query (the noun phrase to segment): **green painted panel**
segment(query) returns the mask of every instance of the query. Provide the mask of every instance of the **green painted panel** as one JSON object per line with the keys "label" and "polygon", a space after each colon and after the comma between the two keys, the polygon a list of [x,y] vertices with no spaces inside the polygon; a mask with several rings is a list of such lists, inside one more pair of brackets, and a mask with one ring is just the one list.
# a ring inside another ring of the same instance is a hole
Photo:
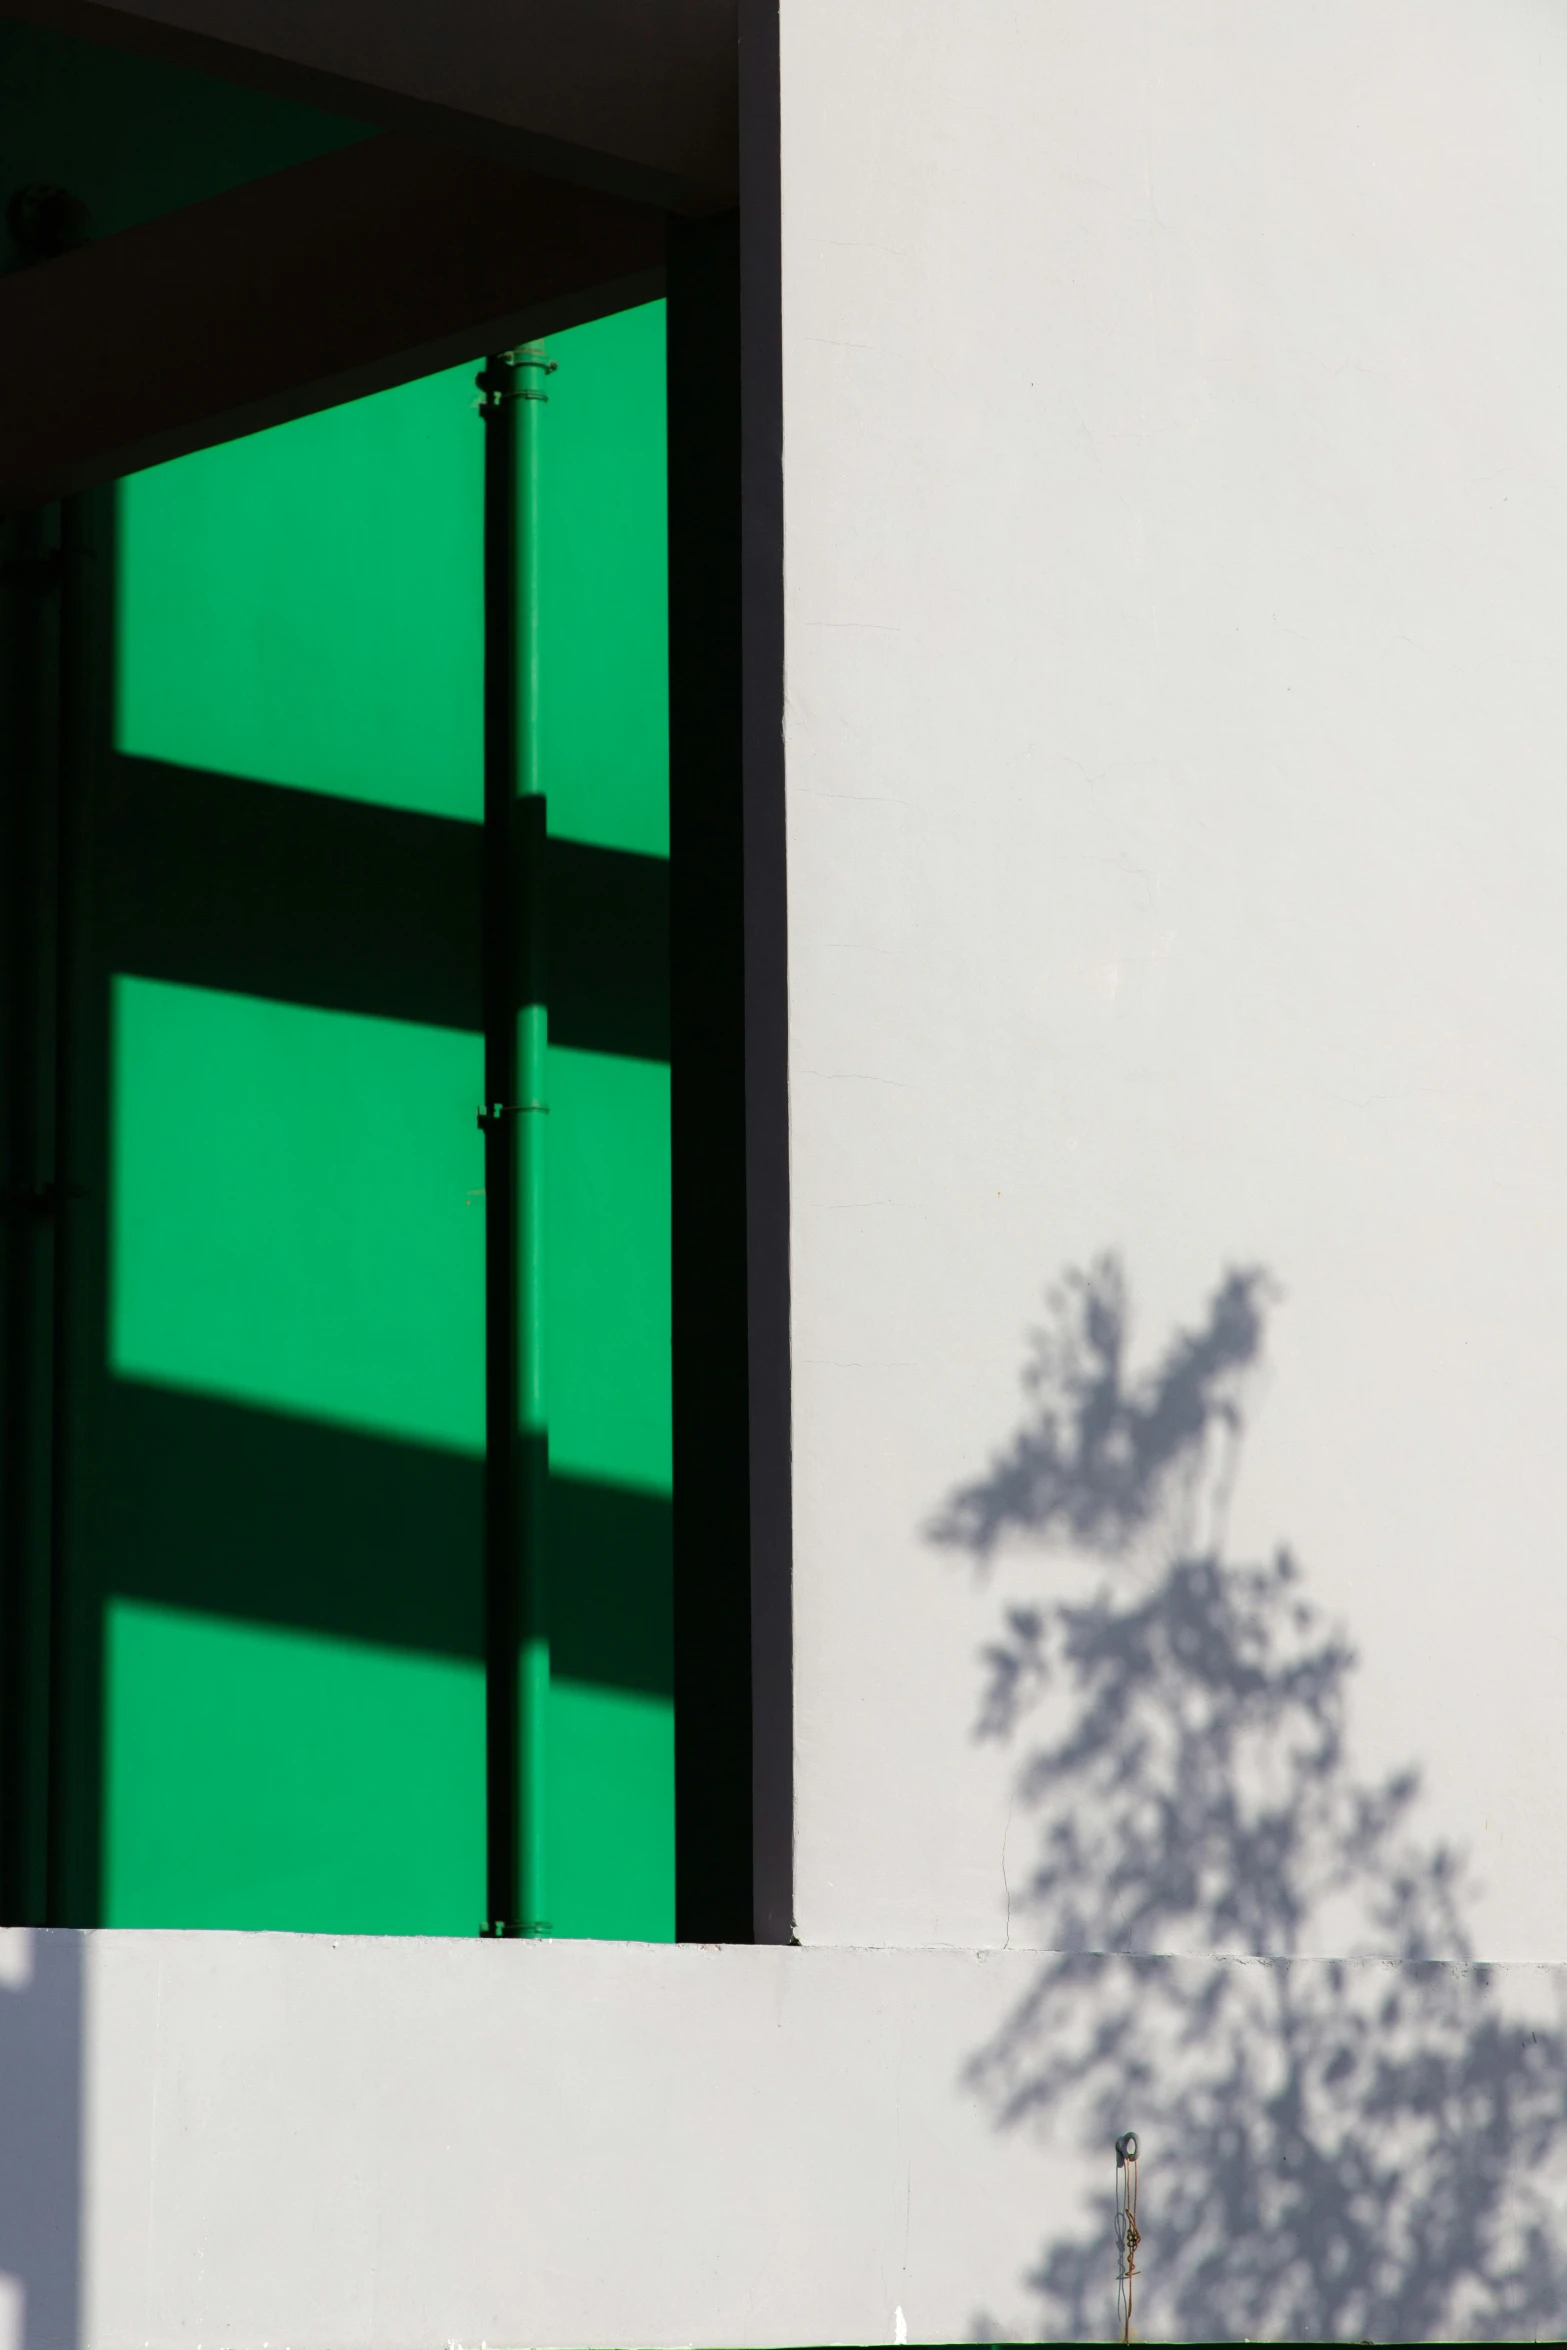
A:
{"label": "green painted panel", "polygon": [[665,307],[656,302],[550,338],[546,350],[558,362],[541,415],[539,509],[539,754],[552,834],[658,856],[668,855],[667,510],[665,446]]}
{"label": "green painted panel", "polygon": [[634,1694],[557,1679],[551,1697],[552,1812],[550,1858],[550,1903],[556,1936],[644,1940],[674,1940],[674,1749],[672,1706]]}
{"label": "green painted panel", "polygon": [[550,1052],[548,1369],[552,1468],[667,1495],[671,1489],[671,1371],[669,1071],[663,1064],[556,1048]]}
{"label": "green painted panel", "polygon": [[[674,1938],[674,1726],[670,1684],[671,1367],[669,1070],[664,1064],[553,1046],[549,1054],[547,1366],[556,1545],[551,1574],[557,1648],[550,1745],[550,1909],[556,1935]],[[539,412],[539,758],[551,834],[606,848],[668,856],[667,542],[665,483],[664,307],[657,303],[550,339],[549,404]],[[598,1653],[634,1688],[574,1678]]]}
{"label": "green painted panel", "polygon": [[109,1609],[107,1655],[105,1924],[472,1934],[484,1912],[484,1682],[479,1664],[410,1654],[118,1600]]}
{"label": "green painted panel", "polygon": [[176,764],[475,821],[482,812],[482,442],[472,367],[465,366],[132,476],[122,487],[117,706],[120,749]]}
{"label": "green painted panel", "polygon": [[[103,1645],[101,1756],[100,1912],[116,1923],[273,1925],[330,1930],[471,1932],[482,1910],[483,1773],[477,1468],[483,1429],[481,1046],[473,1035],[122,974],[112,977],[109,1407],[91,1606]],[[124,751],[226,775],[469,821],[481,813],[483,435],[468,367],[138,476],[122,489],[117,740]],[[560,1935],[673,1935],[670,1475],[669,1079],[663,1064],[558,1047],[550,1055],[548,1306],[557,1677],[550,1723],[551,1911]],[[554,833],[597,847],[667,854],[663,312],[655,306],[561,336],[540,441],[542,768]]]}
{"label": "green painted panel", "polygon": [[483,1164],[474,1108],[483,1091],[480,1040],[467,1035],[121,976],[114,989],[110,1361],[115,1372],[347,1426],[477,1452],[483,1447]]}

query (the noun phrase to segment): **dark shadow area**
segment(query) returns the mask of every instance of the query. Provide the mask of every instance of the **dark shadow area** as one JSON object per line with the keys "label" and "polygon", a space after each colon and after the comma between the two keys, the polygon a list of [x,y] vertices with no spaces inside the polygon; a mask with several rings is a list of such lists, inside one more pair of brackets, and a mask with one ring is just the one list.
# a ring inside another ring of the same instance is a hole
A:
{"label": "dark shadow area", "polygon": [[667,307],[672,941],[672,1234],[677,1938],[694,1942],[748,1942],[754,1938],[752,1549],[751,1545],[745,875],[741,637],[740,257],[738,219],[670,222]]}
{"label": "dark shadow area", "polygon": [[94,236],[109,236],[243,183],[373,135],[375,127],[183,66],[42,24],[7,21],[0,25],[0,161],[8,188],[37,180],[65,185],[82,199]]}
{"label": "dark shadow area", "polygon": [[742,247],[739,283],[743,509],[744,955],[748,1351],[751,1507],[753,1875],[757,1940],[783,1944],[794,1934],[794,1773],[792,1412],[790,1214],[788,830],[785,783],[783,368],[780,10],[747,9],[739,46]]}
{"label": "dark shadow area", "polygon": [[1038,1823],[1031,1871],[1009,1885],[1010,1919],[1047,1952],[1030,1992],[969,2069],[1002,2128],[1035,2122],[1103,2164],[1102,2210],[1090,2225],[1049,2237],[1030,2277],[1044,2339],[1105,2336],[1115,2307],[1111,2146],[1130,2125],[1141,2138],[1144,2206],[1138,2331],[1185,2340],[1559,2339],[1567,2311],[1561,2160],[1567,2152],[1567,2047],[1557,2017],[1525,2006],[1540,1980],[1471,1960],[1460,1863],[1418,1829],[1416,1772],[1369,1783],[1356,1775],[1348,1732],[1355,1654],[1313,1604],[1301,1569],[1285,1549],[1259,1564],[1225,1557],[1222,1520],[1242,1441],[1247,1377],[1260,1362],[1271,1284],[1258,1270],[1226,1275],[1198,1328],[1176,1334],[1147,1374],[1128,1369],[1128,1293],[1118,1264],[1107,1258],[1059,1283],[1025,1375],[1029,1416],[984,1474],[955,1493],[931,1531],[981,1564],[1018,1539],[1057,1554],[1058,1591],[1010,1608],[985,1657],[979,1736],[1023,1743],[1015,1799]]}
{"label": "dark shadow area", "polygon": [[116,1378],[106,1385],[100,1444],[99,1550],[107,1587],[102,1594],[412,1650],[483,1659],[479,1461],[242,1405]]}
{"label": "dark shadow area", "polygon": [[665,1062],[670,1059],[670,867],[665,859],[553,838],[547,845],[545,886],[549,907],[550,1038],[555,1045]]}
{"label": "dark shadow area", "polygon": [[558,1677],[669,1699],[674,1691],[674,1638],[671,1614],[672,1512],[669,1501],[660,1496],[552,1473],[549,1492],[552,1671]]}
{"label": "dark shadow area", "polygon": [[45,1913],[45,1827],[48,1750],[49,1633],[53,1500],[51,1387],[56,1270],[56,891],[60,810],[58,586],[61,562],[57,518],[28,515],[0,522],[0,1061],[0,1915],[9,1921],[41,1920]]}
{"label": "dark shadow area", "polygon": [[108,760],[103,829],[104,863],[113,885],[106,893],[105,957],[111,969],[146,977],[357,1014],[477,1031],[480,1025],[478,829],[475,825],[116,754]]}
{"label": "dark shadow area", "polygon": [[74,2350],[80,2336],[82,2153],[83,1942],[75,1933],[20,1928],[6,1936],[5,1973],[0,1982],[0,2193],[0,2274],[17,2281],[23,2297],[17,2350]]}
{"label": "dark shadow area", "polygon": [[[109,1386],[102,1437],[102,1544],[111,1595],[411,1650],[483,1660],[480,1461],[139,1382],[115,1380]],[[669,1618],[670,1507],[657,1496],[552,1474],[552,1641],[555,1669],[563,1676],[667,1697],[672,1685]]]}
{"label": "dark shadow area", "polygon": [[0,1096],[0,1156],[4,1201],[0,1277],[4,1330],[0,1376],[0,1917],[15,1926],[72,1923],[63,1892],[67,1834],[58,1792],[66,1769],[71,1568],[80,1499],[81,1363],[94,1357],[101,1259],[87,1176],[103,1157],[102,1039],[89,939],[92,813],[112,652],[105,581],[113,567],[113,499],[99,493],[10,519],[0,529],[0,855],[7,901],[0,937],[4,1086]]}
{"label": "dark shadow area", "polygon": [[[106,856],[114,881],[107,942],[111,967],[136,975],[360,1014],[476,1031],[482,1026],[479,903],[481,836],[477,825],[121,755],[110,760],[104,819]],[[547,847],[551,1041],[564,1046],[657,1060],[669,1058],[669,867],[663,859],[552,839]]]}

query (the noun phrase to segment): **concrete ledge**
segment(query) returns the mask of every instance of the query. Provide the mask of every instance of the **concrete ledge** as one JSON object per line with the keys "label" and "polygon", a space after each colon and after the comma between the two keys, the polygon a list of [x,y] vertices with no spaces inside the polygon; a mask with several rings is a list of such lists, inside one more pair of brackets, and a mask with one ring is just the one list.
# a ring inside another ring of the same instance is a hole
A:
{"label": "concrete ledge", "polygon": [[1460,2317],[1527,2338],[1561,2329],[1561,1969],[1057,1957],[1037,1953],[511,1944],[202,1933],[12,1933],[0,1939],[0,2266],[11,2273],[14,2338],[31,2350],[152,2344],[288,2346],[856,2342],[1108,2336],[1114,2312],[1111,2125],[1141,2129],[1146,2278],[1139,2333],[1220,2339],[1249,2308],[1259,2337],[1345,2338],[1336,2320],[1370,2312],[1382,2337],[1437,2338]]}

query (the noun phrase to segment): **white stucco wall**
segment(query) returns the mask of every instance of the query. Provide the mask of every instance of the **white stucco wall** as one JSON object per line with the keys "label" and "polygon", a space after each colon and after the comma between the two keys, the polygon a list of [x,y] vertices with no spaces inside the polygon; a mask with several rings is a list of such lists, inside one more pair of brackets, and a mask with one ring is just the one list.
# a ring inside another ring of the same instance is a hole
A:
{"label": "white stucco wall", "polygon": [[[1232,1560],[1292,1547],[1308,1593],[1360,1654],[1346,1687],[1363,1771],[1419,1767],[1426,1826],[1471,1856],[1470,1946],[1498,1960],[1567,1958],[1560,1679],[1567,1648],[1567,927],[1567,15],[1539,0],[784,0],[782,13],[799,1929],[809,1942],[998,1943],[1009,1929],[1001,1860],[1017,1753],[970,1737],[999,1598],[923,1529],[1018,1424],[1025,1331],[1061,1270],[1118,1250],[1143,1351],[1195,1325],[1226,1266],[1264,1266],[1276,1286],[1227,1535]],[[1002,1569],[1001,1588],[1056,1589],[1069,1567],[1034,1558]],[[1036,1825],[1014,1817],[1007,1873],[1027,1873]],[[1052,1930],[1013,1899],[1011,1939]]]}

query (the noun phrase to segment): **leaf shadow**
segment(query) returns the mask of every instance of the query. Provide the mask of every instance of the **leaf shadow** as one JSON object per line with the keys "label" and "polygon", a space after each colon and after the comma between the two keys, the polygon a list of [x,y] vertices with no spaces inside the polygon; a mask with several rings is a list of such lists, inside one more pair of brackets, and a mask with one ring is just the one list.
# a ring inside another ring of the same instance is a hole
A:
{"label": "leaf shadow", "polygon": [[977,1734],[1017,1749],[1017,1801],[1036,1825],[1032,1865],[1009,1899],[1043,1953],[1037,1977],[967,2072],[1001,2128],[1035,2125],[1076,2139],[1106,2164],[1102,2213],[1045,2241],[1028,2279],[1044,2338],[1084,2339],[1105,2330],[1114,2301],[1110,2149],[1117,2131],[1137,2127],[1156,2218],[1145,2217],[1140,2319],[1168,2339],[1555,2339],[1567,2314],[1567,2261],[1553,2160],[1567,2152],[1567,2042],[1558,2017],[1520,2004],[1519,1976],[1473,1961],[1459,1858],[1419,1829],[1417,1772],[1363,1781],[1349,1751],[1354,1652],[1313,1603],[1301,1566],[1285,1548],[1258,1564],[1225,1555],[1224,1522],[1275,1287],[1261,1269],[1228,1271],[1195,1329],[1177,1331],[1150,1371],[1131,1372],[1126,1276],[1109,1255],[1057,1283],[1025,1373],[1028,1416],[985,1473],[954,1492],[927,1532],[982,1567],[1021,1542],[1059,1561],[1056,1587],[1008,1608],[984,1652]]}

